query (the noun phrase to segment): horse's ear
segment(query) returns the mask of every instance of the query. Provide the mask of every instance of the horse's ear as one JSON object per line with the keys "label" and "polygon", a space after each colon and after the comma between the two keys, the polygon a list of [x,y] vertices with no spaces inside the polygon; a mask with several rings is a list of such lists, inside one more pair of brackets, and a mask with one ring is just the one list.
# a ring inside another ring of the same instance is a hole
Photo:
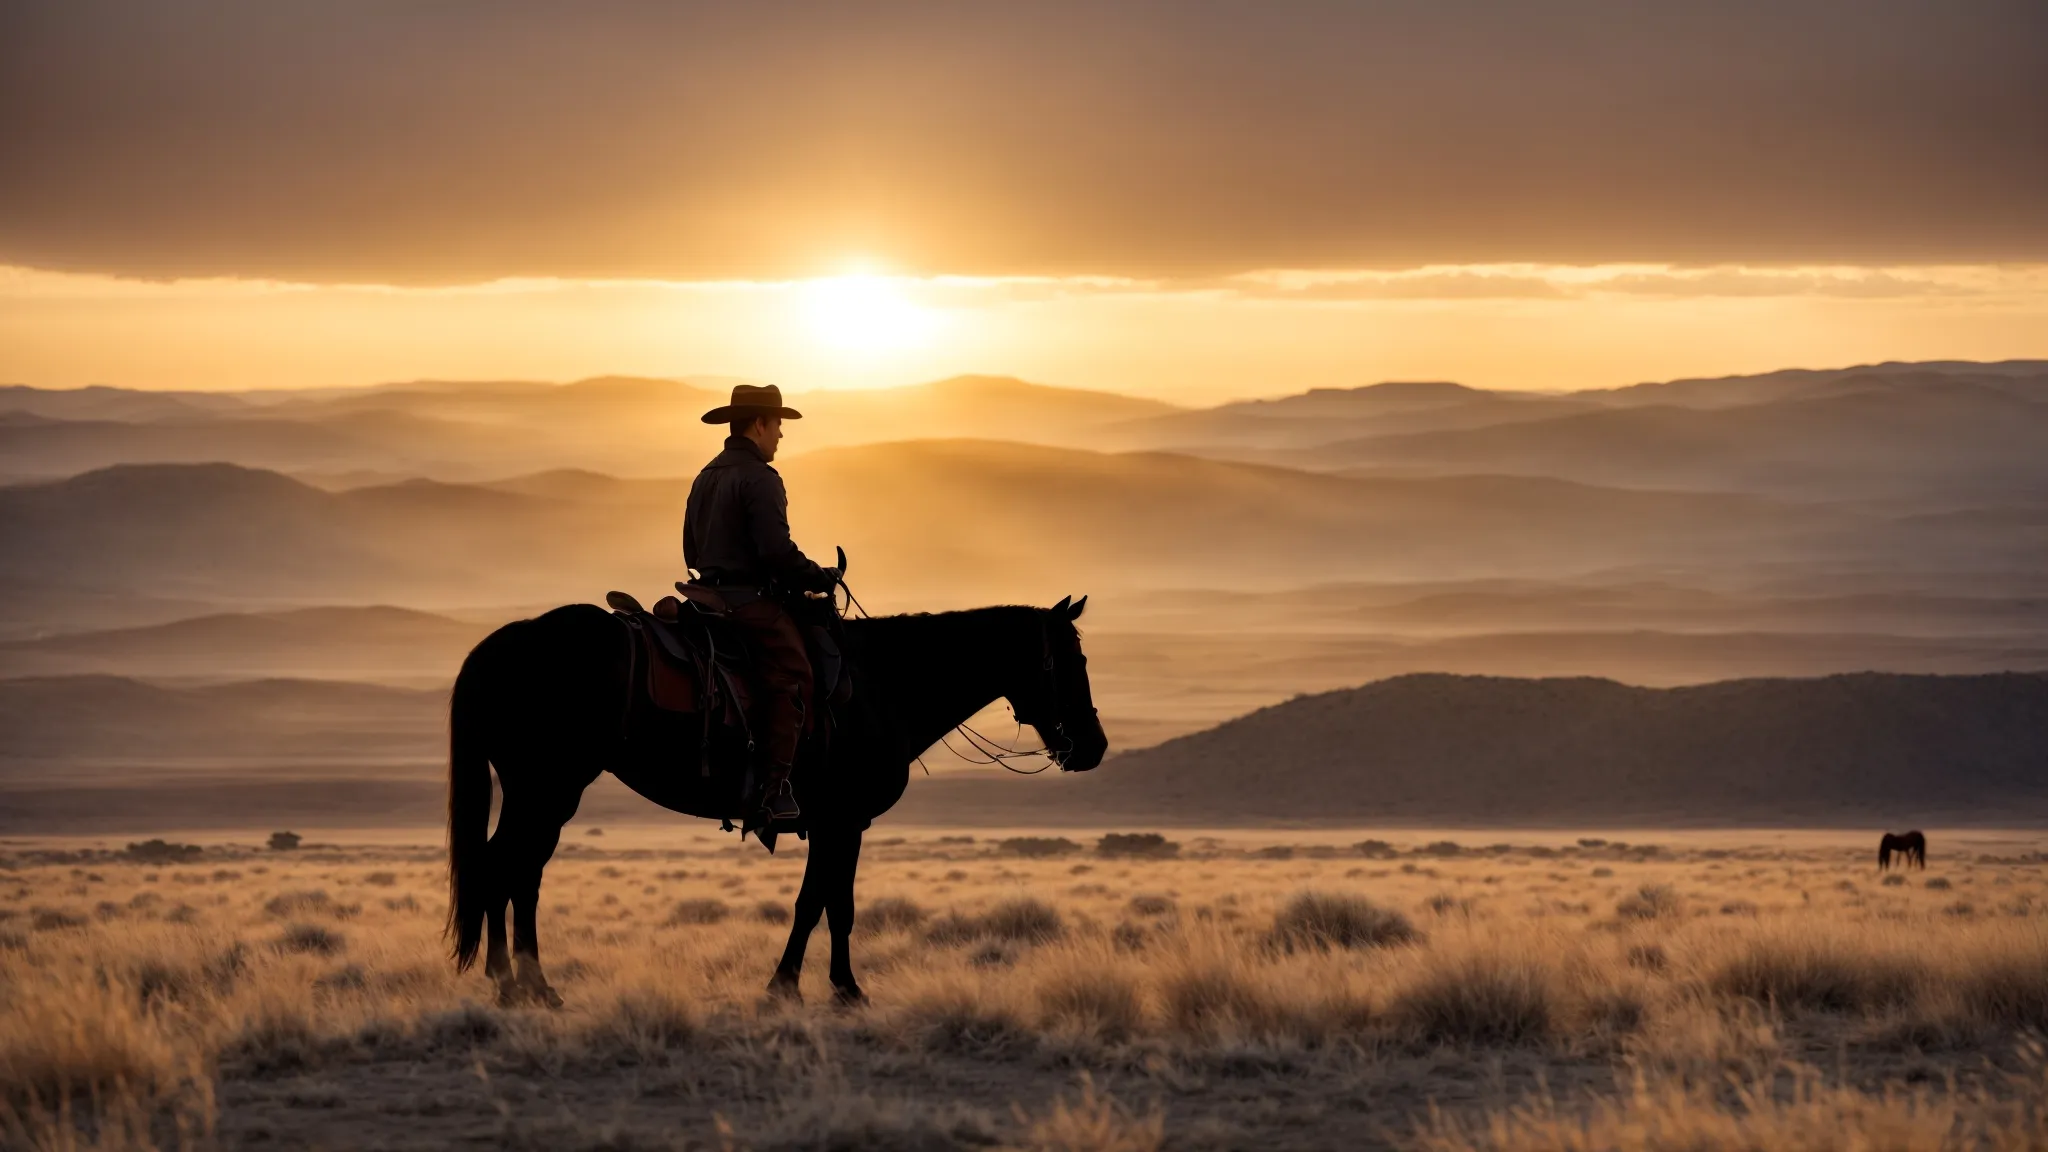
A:
{"label": "horse's ear", "polygon": [[1085,595],[1072,604],[1067,611],[1067,619],[1076,620],[1082,615],[1089,597]]}
{"label": "horse's ear", "polygon": [[1064,614],[1068,609],[1070,605],[1071,597],[1065,597],[1050,610],[1056,614]]}

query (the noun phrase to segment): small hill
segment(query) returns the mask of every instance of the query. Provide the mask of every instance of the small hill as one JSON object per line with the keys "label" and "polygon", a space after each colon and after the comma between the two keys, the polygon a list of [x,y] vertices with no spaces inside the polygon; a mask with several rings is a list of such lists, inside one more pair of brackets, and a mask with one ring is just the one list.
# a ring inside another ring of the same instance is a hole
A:
{"label": "small hill", "polygon": [[372,680],[390,677],[450,679],[465,653],[489,631],[485,626],[395,606],[309,608],[289,611],[213,614],[151,626],[72,632],[0,644],[0,676],[114,673],[145,677],[204,676],[209,677],[282,676],[314,672]]}
{"label": "small hill", "polygon": [[169,687],[120,676],[88,675],[0,680],[0,782],[22,775],[26,762],[48,760],[63,765],[82,759],[116,757],[146,763],[210,757],[317,757],[339,762],[384,756],[429,757],[446,741],[447,689],[417,690],[353,682],[267,679],[193,687]]}
{"label": "small hill", "polygon": [[1577,393],[1585,399],[1617,405],[1661,404],[1701,408],[1725,407],[1811,398],[1888,387],[1912,387],[1940,381],[1968,382],[2037,397],[2048,391],[2048,360],[2013,360],[1998,362],[1943,361],[1890,362],[1837,369],[1790,369],[1744,376],[1684,379]]}
{"label": "small hill", "polygon": [[1549,823],[1907,823],[1938,820],[2032,822],[2048,819],[2048,675],[1916,676],[1867,673],[1806,680],[1756,679],[1663,689],[1631,687],[1608,680],[1411,675],[1277,704],[1208,730],[1112,759],[1061,800],[1065,806],[1190,823],[1268,819],[1338,824],[1396,821],[1503,825]]}
{"label": "small hill", "polygon": [[1628,487],[1758,492],[1798,499],[2008,500],[2044,490],[2048,477],[2048,387],[2032,393],[1967,381],[1937,379],[1903,387],[1871,387],[1740,406],[1700,409],[1671,405],[1632,406],[1467,429],[1383,436],[1329,444],[1301,455],[1304,465],[1356,471],[1449,474],[1489,471]]}

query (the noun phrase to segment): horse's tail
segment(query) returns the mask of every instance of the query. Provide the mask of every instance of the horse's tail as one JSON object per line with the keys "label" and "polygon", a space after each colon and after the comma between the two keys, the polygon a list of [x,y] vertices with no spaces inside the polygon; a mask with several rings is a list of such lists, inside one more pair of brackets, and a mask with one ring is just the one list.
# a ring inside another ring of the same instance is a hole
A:
{"label": "horse's tail", "polygon": [[494,684],[500,680],[498,667],[505,657],[504,628],[488,637],[467,656],[456,680],[451,698],[447,825],[449,856],[449,914],[445,934],[453,939],[453,955],[458,971],[467,970],[474,961],[481,942],[491,892],[496,888],[488,863],[488,839],[492,790],[489,738],[497,718]]}

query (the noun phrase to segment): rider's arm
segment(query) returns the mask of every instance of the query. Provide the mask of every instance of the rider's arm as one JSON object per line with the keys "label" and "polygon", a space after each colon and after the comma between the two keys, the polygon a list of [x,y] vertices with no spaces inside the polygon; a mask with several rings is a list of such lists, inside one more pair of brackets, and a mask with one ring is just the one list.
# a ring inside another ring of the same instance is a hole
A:
{"label": "rider's arm", "polygon": [[791,587],[808,590],[822,590],[831,588],[832,579],[821,567],[804,555],[793,540],[787,519],[787,493],[781,477],[772,469],[763,468],[747,487],[747,513],[756,553],[769,576]]}

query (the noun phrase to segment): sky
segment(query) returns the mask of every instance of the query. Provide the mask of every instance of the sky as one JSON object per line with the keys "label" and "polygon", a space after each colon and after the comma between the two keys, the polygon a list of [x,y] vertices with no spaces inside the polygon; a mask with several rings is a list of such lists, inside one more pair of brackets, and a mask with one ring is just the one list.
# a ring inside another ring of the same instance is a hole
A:
{"label": "sky", "polygon": [[2035,0],[1520,0],[1190,0],[712,4],[69,0],[0,9],[0,381],[190,387],[330,385],[425,377],[566,379],[609,372],[750,375],[796,388],[907,383],[971,370],[1198,401],[1403,377],[1550,389],[1889,359],[2048,356],[2048,7]]}

